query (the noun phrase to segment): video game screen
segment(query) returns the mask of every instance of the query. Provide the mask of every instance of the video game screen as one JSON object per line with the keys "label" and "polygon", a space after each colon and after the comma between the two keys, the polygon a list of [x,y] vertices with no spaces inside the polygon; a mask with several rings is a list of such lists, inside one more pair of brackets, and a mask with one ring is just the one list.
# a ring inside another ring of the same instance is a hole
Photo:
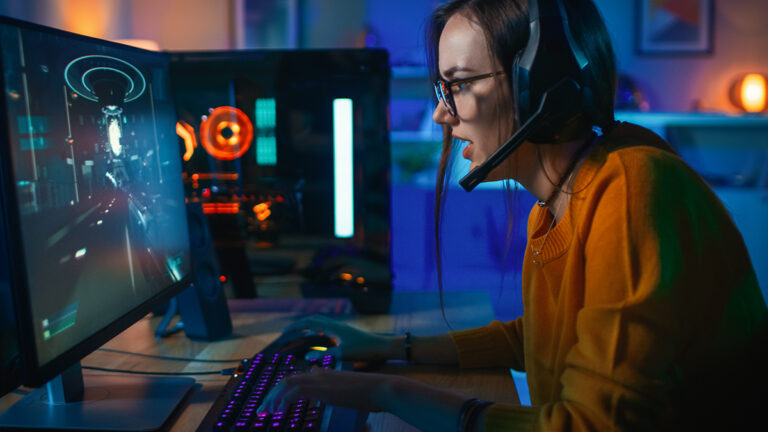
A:
{"label": "video game screen", "polygon": [[188,275],[190,268],[189,241],[174,108],[169,87],[168,56],[58,32],[43,31],[2,22],[0,26],[0,39],[9,137],[3,137],[3,157],[11,156],[18,206],[21,238],[39,362],[42,366]]}

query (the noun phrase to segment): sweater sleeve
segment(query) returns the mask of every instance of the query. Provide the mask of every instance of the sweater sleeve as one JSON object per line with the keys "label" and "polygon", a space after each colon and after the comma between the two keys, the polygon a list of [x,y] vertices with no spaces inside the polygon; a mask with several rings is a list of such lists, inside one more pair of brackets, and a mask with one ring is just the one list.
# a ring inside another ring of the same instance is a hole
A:
{"label": "sweater sleeve", "polygon": [[485,326],[477,328],[452,332],[449,334],[458,350],[460,366],[464,368],[503,367],[524,371],[522,317],[506,323],[496,320]]}

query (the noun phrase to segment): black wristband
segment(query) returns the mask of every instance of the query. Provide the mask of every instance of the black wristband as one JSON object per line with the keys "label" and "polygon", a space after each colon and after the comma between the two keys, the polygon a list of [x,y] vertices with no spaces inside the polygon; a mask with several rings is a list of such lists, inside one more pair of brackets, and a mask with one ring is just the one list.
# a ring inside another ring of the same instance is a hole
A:
{"label": "black wristband", "polygon": [[404,347],[404,353],[405,359],[407,363],[413,363],[412,352],[411,343],[411,339],[412,337],[410,332],[405,332]]}
{"label": "black wristband", "polygon": [[481,400],[476,398],[472,398],[465,401],[461,406],[457,424],[457,432],[473,432],[477,430],[477,424],[479,417],[485,409],[494,403]]}
{"label": "black wristband", "polygon": [[480,401],[474,405],[472,410],[468,415],[467,421],[465,425],[464,432],[476,432],[478,429],[478,423],[479,419],[482,414],[489,406],[493,404],[492,402]]}
{"label": "black wristband", "polygon": [[459,411],[459,414],[457,422],[457,432],[464,432],[466,424],[468,423],[468,418],[471,411],[475,405],[481,401],[475,398],[471,398],[466,400],[462,405]]}

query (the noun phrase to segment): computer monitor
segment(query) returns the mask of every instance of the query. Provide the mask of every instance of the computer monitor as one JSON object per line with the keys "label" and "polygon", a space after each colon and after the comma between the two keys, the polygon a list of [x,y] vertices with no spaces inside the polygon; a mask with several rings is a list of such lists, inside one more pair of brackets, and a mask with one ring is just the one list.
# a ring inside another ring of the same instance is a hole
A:
{"label": "computer monitor", "polygon": [[[177,130],[181,136],[186,193],[190,200],[201,200],[215,237],[237,238],[238,233],[224,234],[216,231],[240,226],[240,234],[245,236],[252,273],[257,276],[280,273],[304,276],[305,295],[338,295],[346,292],[333,287],[338,275],[353,285],[362,280],[359,288],[391,287],[389,94],[390,72],[388,51],[379,49],[332,49],[324,50],[258,50],[172,53],[171,80],[179,118]],[[234,260],[220,258],[223,267]]]}
{"label": "computer monitor", "polygon": [[11,407],[0,418],[0,425],[23,428],[81,428],[105,430],[132,427],[159,427],[192,386],[193,379],[90,376],[82,377],[80,360],[190,284],[189,236],[175,124],[175,111],[169,87],[169,56],[0,17],[0,53],[3,99],[0,107],[0,169],[2,221],[8,264],[7,280],[13,295],[24,385],[41,387]]}

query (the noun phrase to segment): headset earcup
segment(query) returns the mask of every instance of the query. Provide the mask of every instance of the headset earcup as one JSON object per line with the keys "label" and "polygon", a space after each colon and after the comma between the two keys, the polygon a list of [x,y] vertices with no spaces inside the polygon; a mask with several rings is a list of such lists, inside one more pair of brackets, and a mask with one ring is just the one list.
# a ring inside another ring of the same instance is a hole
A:
{"label": "headset earcup", "polygon": [[523,51],[519,51],[515,57],[512,68],[512,88],[514,100],[515,127],[518,129],[527,121],[531,114],[530,107],[530,86],[529,71],[520,65]]}

